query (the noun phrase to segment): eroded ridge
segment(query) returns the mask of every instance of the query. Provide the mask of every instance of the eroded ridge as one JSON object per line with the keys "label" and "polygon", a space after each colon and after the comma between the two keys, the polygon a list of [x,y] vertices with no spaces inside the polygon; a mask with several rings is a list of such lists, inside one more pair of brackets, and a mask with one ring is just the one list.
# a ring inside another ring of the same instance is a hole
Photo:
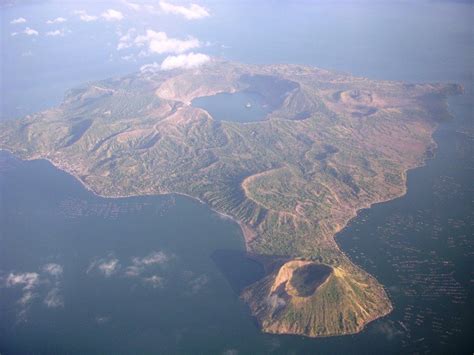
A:
{"label": "eroded ridge", "polygon": [[[20,119],[4,122],[0,128],[0,146],[25,159],[48,159],[56,166],[72,174],[94,193],[109,197],[173,193],[186,194],[207,203],[211,208],[234,218],[241,225],[249,252],[262,255],[285,257],[286,262],[246,289],[242,295],[265,332],[321,336],[338,335],[358,332],[369,322],[390,312],[392,307],[386,292],[377,280],[355,265],[339,249],[333,238],[359,210],[377,202],[390,200],[405,193],[406,171],[422,164],[427,151],[435,147],[431,136],[438,121],[448,117],[445,100],[447,95],[460,93],[460,86],[444,84],[409,84],[365,79],[304,66],[290,65],[254,66],[218,61],[196,69],[180,71],[147,71],[117,79],[106,80],[70,91],[59,107]],[[272,110],[265,120],[246,124],[214,120],[206,111],[190,106],[195,97],[242,90],[256,91],[272,104]]]}

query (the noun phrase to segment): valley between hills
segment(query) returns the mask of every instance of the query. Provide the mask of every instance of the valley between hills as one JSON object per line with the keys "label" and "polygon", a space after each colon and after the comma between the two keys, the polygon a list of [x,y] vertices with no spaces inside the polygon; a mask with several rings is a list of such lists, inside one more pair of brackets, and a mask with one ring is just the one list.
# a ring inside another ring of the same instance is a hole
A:
{"label": "valley between hills", "polygon": [[[448,96],[461,93],[463,88],[454,84],[419,84],[373,80],[301,65],[248,65],[215,60],[196,69],[163,71],[149,69],[127,76],[88,84],[68,92],[60,106],[15,120],[0,123],[0,147],[23,159],[47,159],[57,167],[73,175],[94,193],[107,197],[116,197],[179,193],[198,199],[214,210],[233,218],[242,228],[248,253],[268,265],[266,276],[245,289],[241,295],[265,333],[296,334],[314,337],[358,333],[370,322],[391,313],[392,304],[383,286],[372,276],[356,265],[340,250],[333,237],[362,209],[403,195],[406,190],[406,171],[422,165],[435,148],[432,135],[438,123],[449,118],[446,100]],[[247,123],[220,121],[191,103],[195,98],[239,91],[257,92],[272,110],[264,120]]]}

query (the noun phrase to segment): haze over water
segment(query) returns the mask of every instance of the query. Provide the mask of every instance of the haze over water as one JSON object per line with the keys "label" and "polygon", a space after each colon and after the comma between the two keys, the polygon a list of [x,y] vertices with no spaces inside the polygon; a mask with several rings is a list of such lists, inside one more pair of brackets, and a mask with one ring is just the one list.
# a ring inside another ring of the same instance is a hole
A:
{"label": "haze over water", "polygon": [[[442,124],[435,136],[439,146],[435,158],[408,174],[408,195],[362,212],[336,239],[345,252],[386,286],[396,309],[390,316],[370,324],[365,332],[353,336],[319,339],[261,334],[232,286],[245,284],[262,272],[253,263],[245,263],[245,275],[230,275],[224,270],[234,268],[232,257],[227,266],[215,261],[216,251],[243,251],[243,240],[237,224],[221,218],[201,204],[183,197],[142,197],[122,199],[100,199],[84,189],[77,181],[44,162],[20,162],[3,153],[0,165],[0,274],[2,281],[0,308],[0,353],[38,352],[187,352],[222,353],[226,351],[255,352],[393,352],[472,352],[473,316],[464,310],[473,309],[473,218],[472,81],[472,5],[456,2],[379,3],[369,2],[299,2],[288,6],[264,1],[224,5],[219,2],[207,2],[213,14],[202,23],[148,16],[140,24],[181,37],[192,35],[210,43],[204,52],[247,63],[295,63],[312,65],[379,79],[463,83],[466,95],[449,100],[455,121]],[[81,24],[71,18],[67,24],[73,32],[61,38],[10,37],[10,20],[24,15],[40,30],[47,18],[70,14],[76,8],[86,8],[91,14],[110,4],[60,4],[53,2],[39,6],[30,4],[2,8],[2,66],[2,118],[11,118],[59,103],[65,89],[83,82],[136,71],[140,66],[161,58],[140,58],[127,62],[116,52],[117,28],[124,31],[134,24],[133,14],[119,24]],[[39,280],[30,291],[23,286],[5,288],[4,279],[9,274],[37,273]],[[23,304],[18,302],[31,291],[32,300]],[[61,266],[62,272],[52,272],[52,264]]]}

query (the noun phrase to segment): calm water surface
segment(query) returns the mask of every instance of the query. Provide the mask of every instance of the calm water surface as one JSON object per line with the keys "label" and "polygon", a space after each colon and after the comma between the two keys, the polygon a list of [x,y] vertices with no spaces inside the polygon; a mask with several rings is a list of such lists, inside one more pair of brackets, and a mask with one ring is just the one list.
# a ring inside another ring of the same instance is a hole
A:
{"label": "calm water surface", "polygon": [[[239,227],[234,223],[224,219],[201,204],[187,198],[173,196],[115,199],[103,199],[88,192],[72,177],[54,168],[46,161],[22,162],[2,153],[1,164],[2,227],[0,267],[2,280],[30,273],[37,274],[38,282],[32,285],[21,284],[1,286],[2,302],[1,352],[6,354],[29,351],[85,352],[98,351],[116,352],[149,351],[154,349],[162,351],[201,349],[207,351],[225,350],[226,346],[242,343],[256,329],[251,318],[216,265],[213,254],[222,250],[236,254],[244,249]],[[244,276],[252,275],[261,276],[261,269],[253,262],[241,257],[231,262],[242,264],[247,271]],[[54,264],[63,271],[57,274],[48,272],[48,266]],[[31,301],[18,301],[31,293]]]}
{"label": "calm water surface", "polygon": [[269,105],[264,102],[262,96],[256,93],[244,91],[233,93],[221,93],[211,96],[201,97],[197,98],[192,101],[193,106],[205,109],[215,120],[226,121],[240,122],[242,123],[263,120],[270,111],[271,111]]}

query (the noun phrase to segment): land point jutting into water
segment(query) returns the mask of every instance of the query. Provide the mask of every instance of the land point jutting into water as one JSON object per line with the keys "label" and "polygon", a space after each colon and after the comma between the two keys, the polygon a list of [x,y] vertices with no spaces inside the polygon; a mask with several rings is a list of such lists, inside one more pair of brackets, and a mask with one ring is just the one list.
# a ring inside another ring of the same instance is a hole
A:
{"label": "land point jutting into water", "polygon": [[[190,196],[209,205],[212,209],[237,221],[241,225],[248,253],[272,265],[261,278],[242,290],[242,296],[264,332],[298,334],[313,337],[358,333],[370,322],[391,312],[393,307],[385,289],[373,276],[355,264],[340,250],[333,237],[361,210],[379,202],[391,200],[406,193],[406,171],[423,164],[434,148],[432,136],[438,122],[449,118],[446,102],[447,96],[460,93],[463,88],[454,84],[418,84],[372,80],[301,65],[246,65],[215,60],[197,69],[162,71],[146,70],[121,78],[105,80],[70,90],[60,106],[13,121],[2,122],[0,128],[0,147],[23,159],[45,159],[74,176],[98,196],[115,197],[178,193]],[[268,112],[263,119],[243,124],[241,120],[217,120],[209,112],[191,104],[196,98],[234,92],[254,92],[261,96]]]}

